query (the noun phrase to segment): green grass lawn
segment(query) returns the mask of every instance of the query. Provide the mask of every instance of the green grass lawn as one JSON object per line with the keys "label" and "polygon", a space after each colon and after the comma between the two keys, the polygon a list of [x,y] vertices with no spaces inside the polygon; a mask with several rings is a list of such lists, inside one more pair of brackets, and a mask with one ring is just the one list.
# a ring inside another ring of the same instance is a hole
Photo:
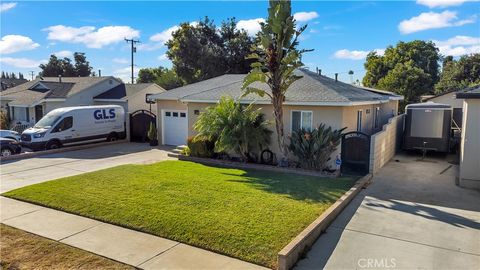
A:
{"label": "green grass lawn", "polygon": [[354,184],[354,179],[347,178],[330,179],[264,171],[235,169],[209,166],[183,161],[166,161],[148,165],[126,165],[42,183],[7,192],[5,196],[32,202],[146,232],[193,245],[270,267],[276,267],[276,255],[280,250]]}

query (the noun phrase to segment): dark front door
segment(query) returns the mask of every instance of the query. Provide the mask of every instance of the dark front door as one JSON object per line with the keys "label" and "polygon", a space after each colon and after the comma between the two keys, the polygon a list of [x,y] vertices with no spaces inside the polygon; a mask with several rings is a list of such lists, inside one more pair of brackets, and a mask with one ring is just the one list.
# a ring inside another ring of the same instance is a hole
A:
{"label": "dark front door", "polygon": [[342,162],[341,169],[342,174],[364,175],[369,172],[370,150],[370,136],[366,134],[361,132],[356,131],[346,133],[342,136],[341,155]]}
{"label": "dark front door", "polygon": [[130,141],[135,142],[147,142],[148,138],[147,136],[150,125],[152,122],[156,127],[156,115],[146,110],[139,110],[130,114]]}
{"label": "dark front door", "polygon": [[43,106],[41,105],[36,105],[35,108],[35,122],[38,122],[43,116]]}

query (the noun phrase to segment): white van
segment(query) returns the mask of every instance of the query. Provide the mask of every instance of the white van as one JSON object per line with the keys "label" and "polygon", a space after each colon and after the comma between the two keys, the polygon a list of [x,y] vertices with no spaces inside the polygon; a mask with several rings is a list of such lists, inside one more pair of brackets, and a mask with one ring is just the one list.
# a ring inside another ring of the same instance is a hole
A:
{"label": "white van", "polygon": [[55,149],[63,146],[103,140],[112,141],[125,138],[125,113],[123,107],[116,105],[104,105],[102,106],[90,106],[68,107],[56,109],[51,111],[47,114],[31,128],[25,130],[21,136],[21,145],[34,150]]}

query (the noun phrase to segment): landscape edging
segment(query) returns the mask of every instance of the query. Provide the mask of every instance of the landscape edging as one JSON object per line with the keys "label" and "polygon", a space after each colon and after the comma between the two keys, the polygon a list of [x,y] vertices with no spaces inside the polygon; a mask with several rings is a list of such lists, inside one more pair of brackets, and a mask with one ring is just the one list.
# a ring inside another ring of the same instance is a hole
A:
{"label": "landscape edging", "polygon": [[372,177],[372,173],[367,175],[358,180],[353,187],[349,190],[324,212],[278,253],[277,262],[277,270],[290,270],[304,254],[304,253],[310,249],[322,232],[324,232],[330,224],[341,212],[348,204],[361,190],[364,187],[369,183]]}
{"label": "landscape edging", "polygon": [[118,141],[111,142],[95,143],[76,146],[58,148],[58,149],[47,150],[35,152],[32,152],[21,154],[12,155],[7,157],[0,157],[1,162],[5,161],[14,160],[24,159],[38,156],[57,153],[72,151],[81,150],[95,147],[115,144],[120,143],[129,142],[126,140],[116,140]]}

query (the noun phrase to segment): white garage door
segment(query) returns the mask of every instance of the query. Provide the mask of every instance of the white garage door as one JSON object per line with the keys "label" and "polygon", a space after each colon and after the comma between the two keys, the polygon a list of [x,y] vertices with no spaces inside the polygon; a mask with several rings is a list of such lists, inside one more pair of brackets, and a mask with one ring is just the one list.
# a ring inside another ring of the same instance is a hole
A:
{"label": "white garage door", "polygon": [[185,145],[187,137],[187,115],[186,111],[178,111],[162,110],[164,138],[164,144],[169,145]]}

